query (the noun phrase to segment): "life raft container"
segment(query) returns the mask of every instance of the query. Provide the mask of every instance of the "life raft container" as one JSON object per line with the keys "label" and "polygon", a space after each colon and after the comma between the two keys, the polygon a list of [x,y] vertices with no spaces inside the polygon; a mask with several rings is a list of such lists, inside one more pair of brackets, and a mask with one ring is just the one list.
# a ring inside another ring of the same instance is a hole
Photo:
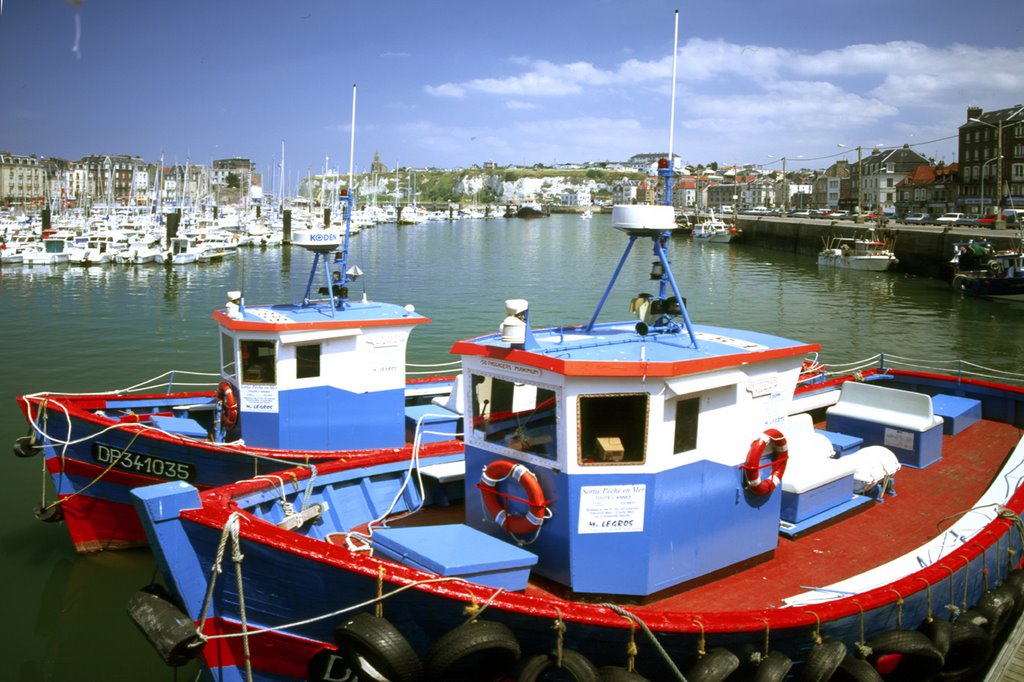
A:
{"label": "life raft container", "polygon": [[[775,429],[767,429],[760,437],[751,444],[745,463],[742,467],[744,471],[744,479],[746,487],[752,492],[759,495],[770,495],[780,483],[786,468],[788,457],[788,448],[785,436],[779,431]],[[770,455],[772,459],[770,475],[762,479],[761,472],[761,460],[769,443],[771,446]]]}
{"label": "life raft container", "polygon": [[[508,460],[496,460],[484,468],[479,485],[484,508],[491,519],[509,533],[518,534],[531,533],[540,527],[547,515],[547,502],[537,477],[525,465]],[[521,486],[526,496],[525,500],[529,507],[526,513],[521,515],[508,513],[503,499],[504,495],[498,492],[496,484],[510,477]]]}
{"label": "life raft container", "polygon": [[239,410],[237,400],[233,389],[230,383],[223,379],[218,385],[217,396],[217,401],[220,407],[221,413],[221,423],[224,428],[230,429],[237,423]]}

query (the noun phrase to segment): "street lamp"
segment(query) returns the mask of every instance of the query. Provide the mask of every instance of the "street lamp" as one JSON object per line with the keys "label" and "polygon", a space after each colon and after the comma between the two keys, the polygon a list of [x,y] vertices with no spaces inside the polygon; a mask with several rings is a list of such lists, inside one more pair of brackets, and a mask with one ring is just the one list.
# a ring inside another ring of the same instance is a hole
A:
{"label": "street lamp", "polygon": [[[982,164],[981,181],[981,204],[983,209],[984,203],[984,195],[983,191],[984,177],[984,166],[993,161],[1002,159],[1003,146],[1002,137],[1003,121],[1001,120],[995,125],[980,120],[979,118],[971,117],[969,121],[995,129],[997,132],[997,156]],[[997,164],[996,173],[996,182],[995,203],[994,210],[996,217],[997,225],[1000,220],[1002,215],[1001,204],[1002,180],[1002,171],[1003,165],[1001,162]]]}
{"label": "street lamp", "polygon": [[[984,189],[985,167],[990,163],[997,160],[1001,161],[1002,155],[1000,154],[993,158],[983,162],[981,167],[980,190],[979,192],[980,196],[980,217],[984,217],[984,202],[985,198]],[[999,190],[1001,183],[997,180],[996,196],[994,202],[996,210],[995,212],[997,221],[1001,213],[999,210]],[[997,177],[999,174],[997,170]]]}
{"label": "street lamp", "polygon": [[[856,146],[857,154],[856,178],[855,189],[855,198],[856,202],[855,209],[855,223],[861,223],[861,179],[862,145]],[[838,143],[837,146],[841,148],[848,148],[846,144]]]}

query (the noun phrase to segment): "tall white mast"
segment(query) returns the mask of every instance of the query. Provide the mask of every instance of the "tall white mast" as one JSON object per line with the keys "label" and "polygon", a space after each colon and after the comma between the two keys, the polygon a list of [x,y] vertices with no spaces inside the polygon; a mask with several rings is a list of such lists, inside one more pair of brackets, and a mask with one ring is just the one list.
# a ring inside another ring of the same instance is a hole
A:
{"label": "tall white mast", "polygon": [[679,11],[675,9],[675,22],[673,46],[672,75],[670,122],[669,130],[668,157],[670,169],[674,170],[673,148],[674,138],[675,103],[677,68],[678,42],[678,25]]}

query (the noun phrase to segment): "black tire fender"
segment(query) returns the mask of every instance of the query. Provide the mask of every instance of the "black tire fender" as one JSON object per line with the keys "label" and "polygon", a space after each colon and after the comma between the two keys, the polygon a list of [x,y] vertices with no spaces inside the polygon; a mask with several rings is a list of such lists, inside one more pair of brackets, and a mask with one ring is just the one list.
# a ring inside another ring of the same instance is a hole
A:
{"label": "black tire fender", "polygon": [[686,678],[692,682],[721,682],[730,676],[740,665],[739,658],[729,650],[721,647],[716,647],[709,651],[695,662],[688,672]]}
{"label": "black tire fender", "polygon": [[833,675],[829,678],[830,682],[885,682],[884,679],[874,667],[866,660],[847,654],[840,663]]}
{"label": "black tire fender", "polygon": [[993,640],[998,638],[1013,618],[1016,601],[1012,587],[999,587],[994,590],[986,591],[981,597],[974,608],[988,620],[987,632]]}
{"label": "black tire fender", "polygon": [[505,625],[496,621],[474,620],[459,626],[442,635],[430,648],[425,663],[425,679],[450,681],[461,680],[471,681],[494,678],[511,669],[520,658],[521,650],[514,633]]}
{"label": "black tire fender", "polygon": [[603,666],[597,669],[598,674],[597,678],[599,682],[648,682],[647,678],[634,671],[630,671],[625,668],[614,666]]}
{"label": "black tire fender", "polygon": [[32,457],[40,452],[40,448],[33,436],[22,436],[15,439],[13,446],[13,451],[14,455],[20,458],[27,458]]}
{"label": "black tire fender", "polygon": [[924,623],[917,629],[931,641],[933,645],[942,655],[944,660],[949,650],[952,627],[951,621],[940,619],[933,619]]}
{"label": "black tire fender", "polygon": [[352,616],[335,628],[334,638],[340,654],[353,671],[365,670],[367,664],[378,673],[392,682],[414,682],[419,678],[422,668],[419,660],[409,643],[396,627],[384,618],[379,618],[367,612],[361,612]]}
{"label": "black tire fender", "polygon": [[944,656],[925,633],[915,630],[891,630],[880,634],[867,642],[867,646],[871,649],[871,653],[866,659],[874,668],[882,673],[885,680],[893,682],[920,682],[933,679],[938,675],[944,664]]}
{"label": "black tire fender", "polygon": [[792,667],[793,663],[790,658],[779,652],[772,650],[760,661],[753,677],[753,682],[781,682],[785,679]]}
{"label": "black tire fender", "polygon": [[847,654],[846,644],[838,640],[826,637],[823,641],[812,646],[804,663],[796,676],[797,682],[825,682],[829,680]]}
{"label": "black tire fender", "polygon": [[566,675],[576,682],[599,682],[599,675],[595,666],[584,656],[572,650],[564,649],[561,658],[561,666],[559,666],[557,652],[537,655],[527,661],[523,667],[517,680],[519,682],[536,682],[543,679],[546,672],[558,669],[562,672],[560,679]]}
{"label": "black tire fender", "polygon": [[985,669],[992,649],[991,639],[981,627],[968,621],[959,620],[952,623],[950,638],[950,648],[945,657],[945,664],[938,678],[943,682],[958,682],[972,679]]}

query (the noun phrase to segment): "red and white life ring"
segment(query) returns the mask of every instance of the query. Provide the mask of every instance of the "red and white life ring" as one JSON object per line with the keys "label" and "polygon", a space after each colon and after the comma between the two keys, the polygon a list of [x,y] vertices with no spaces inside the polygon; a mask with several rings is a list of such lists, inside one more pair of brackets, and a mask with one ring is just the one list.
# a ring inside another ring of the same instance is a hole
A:
{"label": "red and white life ring", "polygon": [[[484,468],[479,485],[484,508],[491,519],[509,533],[518,534],[531,533],[540,527],[548,515],[547,502],[537,477],[525,465],[508,460],[496,460]],[[510,476],[523,488],[529,508],[525,514],[508,514],[503,498],[509,495],[497,492],[496,485]]]}
{"label": "red and white life ring", "polygon": [[[757,440],[753,441],[748,452],[745,464],[741,467],[744,471],[744,479],[746,487],[752,492],[759,495],[769,495],[779,486],[785,471],[788,459],[788,448],[785,436],[779,431],[775,429],[767,429]],[[760,472],[762,468],[761,461],[766,449],[770,444],[771,448],[769,454],[771,458],[771,471],[768,477],[762,478]]]}
{"label": "red and white life ring", "polygon": [[218,385],[217,397],[217,401],[220,406],[221,414],[221,425],[225,428],[231,428],[237,423],[239,410],[237,400],[233,389],[230,383],[223,379]]}

